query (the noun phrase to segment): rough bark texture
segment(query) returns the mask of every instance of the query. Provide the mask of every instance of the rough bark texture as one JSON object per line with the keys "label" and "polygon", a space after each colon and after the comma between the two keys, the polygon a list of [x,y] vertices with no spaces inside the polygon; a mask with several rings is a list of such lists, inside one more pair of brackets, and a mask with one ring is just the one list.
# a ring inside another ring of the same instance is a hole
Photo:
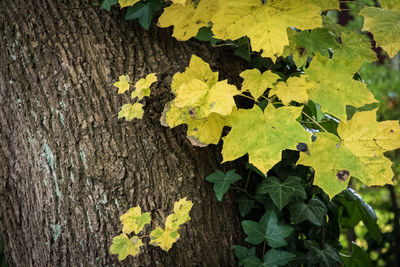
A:
{"label": "rough bark texture", "polygon": [[[203,178],[216,169],[219,158],[216,147],[194,148],[186,138],[182,127],[170,130],[159,125],[159,117],[164,105],[172,97],[168,90],[173,72],[185,70],[192,53],[200,55],[224,73],[238,73],[238,64],[220,64],[227,59],[205,46],[196,42],[180,43],[170,37],[170,32],[153,27],[147,33],[138,24],[123,21],[123,13],[116,9],[110,14],[91,5],[91,1],[23,0],[0,0],[0,216],[7,256],[10,266],[107,266],[115,265],[140,266],[234,266],[235,258],[231,246],[238,242],[241,230],[235,207],[230,196],[224,198],[223,204],[217,202],[210,186]],[[173,201],[186,196],[194,202],[190,223],[181,230],[181,238],[167,254],[154,246],[147,246],[139,257],[119,263],[114,255],[108,253],[112,238],[120,233],[119,216],[132,206],[140,205],[144,211],[150,211],[155,221],[162,221],[172,210]],[[118,95],[112,85],[119,75],[128,74],[135,81],[152,72],[158,73],[159,80],[146,104],[144,119],[127,122],[116,118],[121,104],[129,102],[129,95]]]}

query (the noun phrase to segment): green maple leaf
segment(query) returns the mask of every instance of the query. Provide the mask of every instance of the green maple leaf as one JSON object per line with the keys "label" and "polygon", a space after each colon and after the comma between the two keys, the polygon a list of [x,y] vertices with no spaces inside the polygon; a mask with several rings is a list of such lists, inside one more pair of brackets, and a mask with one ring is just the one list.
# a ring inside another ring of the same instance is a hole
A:
{"label": "green maple leaf", "polygon": [[392,0],[379,0],[383,8],[369,7],[365,7],[361,10],[360,15],[364,16],[364,23],[363,30],[371,32],[376,42],[380,46],[388,53],[389,57],[393,58],[397,53],[400,49],[400,2]]}
{"label": "green maple leaf", "polygon": [[376,185],[392,184],[393,172],[391,168],[392,163],[388,158],[384,157],[383,153],[400,147],[400,129],[398,121],[394,121],[376,122],[376,110],[371,111],[357,112],[350,121],[340,121],[337,131],[339,136],[329,133],[317,133],[317,137],[316,141],[309,145],[309,153],[301,153],[298,164],[314,167],[315,173],[314,184],[320,186],[331,198],[335,195],[346,188],[349,182],[349,178],[352,176],[356,177],[365,184],[369,186]]}
{"label": "green maple leaf", "polygon": [[321,226],[323,222],[323,217],[328,211],[324,203],[316,198],[310,200],[307,204],[302,201],[295,202],[289,206],[290,215],[292,220],[297,224],[307,220],[316,225]]}
{"label": "green maple leaf", "polygon": [[276,214],[272,209],[263,215],[259,222],[252,221],[248,220],[242,221],[242,226],[246,234],[248,235],[245,241],[255,245],[261,244],[264,240],[267,240],[268,245],[275,248],[287,245],[285,239],[290,235],[293,230],[293,228],[286,225],[278,223],[278,219]]}
{"label": "green maple leaf", "polygon": [[235,170],[231,170],[229,171],[225,174],[221,171],[220,170],[216,170],[215,172],[206,177],[206,181],[214,183],[214,187],[213,188],[215,192],[216,196],[219,201],[221,201],[224,195],[228,190],[231,184],[243,178],[239,175],[235,173]]}
{"label": "green maple leaf", "polygon": [[365,84],[359,81],[353,80],[353,76],[359,68],[350,62],[350,60],[338,57],[334,57],[330,59],[317,54],[313,59],[309,67],[304,72],[308,75],[308,78],[313,84],[312,88],[308,90],[309,99],[321,105],[322,111],[333,115],[342,120],[347,119],[346,106],[350,105],[355,107],[359,107],[376,102],[375,98],[367,88]]}
{"label": "green maple leaf", "polygon": [[140,252],[140,247],[144,245],[143,244],[139,237],[135,236],[129,239],[127,235],[123,233],[123,234],[120,235],[113,238],[111,247],[110,248],[110,253],[113,254],[118,254],[118,260],[121,261],[125,259],[128,255],[137,256]]}
{"label": "green maple leaf", "polygon": [[296,120],[300,115],[302,107],[287,107],[275,108],[269,104],[263,112],[257,105],[247,110],[241,109],[229,116],[229,121],[232,127],[228,135],[224,139],[222,152],[223,156],[223,162],[233,160],[242,156],[247,153],[249,154],[249,162],[259,169],[265,174],[269,170],[277,163],[281,160],[281,152],[286,149],[291,149],[295,150],[296,146],[299,142],[308,143],[310,139],[311,134],[304,129]]}
{"label": "green maple leaf", "polygon": [[258,187],[257,194],[263,194],[268,193],[276,206],[281,210],[291,201],[297,198],[306,199],[307,195],[303,187],[300,182],[300,178],[292,176],[290,176],[281,183],[277,178],[273,177],[268,177],[264,179]]}
{"label": "green maple leaf", "polygon": [[221,4],[211,20],[213,25],[212,30],[216,38],[221,39],[229,39],[233,40],[238,39],[243,36],[249,37],[252,49],[256,51],[262,50],[262,56],[275,59],[282,54],[284,46],[289,44],[286,30],[289,26],[302,30],[317,28],[321,26],[322,22],[320,14],[321,10],[333,8],[332,3],[338,1],[307,1],[307,2],[295,0],[270,0],[263,3],[263,1],[239,0],[231,0]]}
{"label": "green maple leaf", "polygon": [[142,230],[145,225],[150,223],[151,219],[150,217],[150,213],[141,213],[141,209],[138,205],[137,207],[130,208],[127,212],[120,217],[120,219],[123,225],[123,230],[122,228],[123,233],[128,234],[132,232],[136,233],[134,234],[139,234]]}
{"label": "green maple leaf", "polygon": [[289,45],[285,46],[283,56],[288,56],[291,54],[296,65],[300,67],[301,66],[306,65],[308,58],[313,56],[314,54],[319,53],[325,57],[329,57],[329,48],[333,49],[339,47],[339,45],[336,40],[335,36],[328,28],[324,27],[325,28],[317,28],[310,31],[297,31],[294,29],[288,29]]}
{"label": "green maple leaf", "polygon": [[352,61],[346,63],[354,65],[354,69],[360,68],[364,62],[371,62],[377,60],[376,53],[372,49],[371,40],[366,36],[353,31],[341,34],[341,38],[342,44],[336,49],[334,49],[334,57],[343,58],[351,58]]}

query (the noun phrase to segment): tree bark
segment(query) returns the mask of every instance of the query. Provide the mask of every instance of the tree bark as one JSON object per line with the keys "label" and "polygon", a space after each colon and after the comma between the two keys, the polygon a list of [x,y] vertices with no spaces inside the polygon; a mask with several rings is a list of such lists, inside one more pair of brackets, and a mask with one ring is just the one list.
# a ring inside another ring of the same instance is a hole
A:
{"label": "tree bark", "polygon": [[[232,266],[236,260],[231,246],[241,241],[241,229],[233,199],[229,194],[221,203],[217,202],[211,186],[203,178],[215,170],[220,159],[216,146],[195,149],[185,137],[184,126],[173,130],[160,126],[159,120],[164,104],[172,97],[169,87],[172,75],[178,71],[183,71],[193,53],[198,55],[222,71],[222,79],[238,73],[240,63],[228,62],[224,54],[194,41],[181,43],[170,37],[170,31],[153,27],[147,32],[136,23],[123,21],[123,13],[116,8],[110,14],[93,6],[91,1],[47,0],[1,0],[0,6],[0,218],[9,266],[108,266],[115,265],[138,266]],[[121,263],[108,252],[113,238],[121,232],[119,217],[131,207],[139,205],[143,211],[150,211],[154,220],[161,223],[172,210],[174,201],[186,196],[195,203],[190,215],[192,220],[180,230],[181,238],[168,253],[149,245],[143,248],[139,257],[131,257]],[[145,104],[145,117],[131,122],[117,119],[117,114],[122,104],[130,102],[128,94],[120,96],[112,85],[119,75],[129,74],[134,82],[152,72],[157,72],[159,80]]]}

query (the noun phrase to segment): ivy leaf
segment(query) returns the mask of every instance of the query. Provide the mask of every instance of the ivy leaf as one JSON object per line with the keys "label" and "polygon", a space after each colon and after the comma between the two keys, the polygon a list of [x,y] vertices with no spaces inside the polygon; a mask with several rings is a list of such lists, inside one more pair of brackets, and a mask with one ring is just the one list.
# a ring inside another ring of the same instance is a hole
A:
{"label": "ivy leaf", "polygon": [[304,246],[307,250],[308,248],[307,257],[307,266],[312,266],[317,265],[322,267],[326,267],[337,266],[338,263],[342,263],[337,251],[331,246],[329,244],[325,243],[323,244],[323,248],[321,249],[319,245],[316,241],[311,240],[307,240],[305,241],[304,242]]}
{"label": "ivy leaf", "polygon": [[281,100],[284,105],[289,105],[292,100],[298,103],[308,103],[308,90],[312,88],[314,84],[306,79],[307,75],[303,75],[299,77],[291,77],[285,82],[281,82],[277,83],[275,87],[270,91],[270,96],[275,95]]}
{"label": "ivy leaf", "polygon": [[253,51],[258,51],[262,50],[262,56],[271,58],[274,60],[282,54],[284,46],[289,44],[286,29],[292,27],[302,30],[317,28],[321,26],[322,22],[320,14],[321,9],[325,9],[327,6],[321,8],[320,4],[326,4],[318,1],[314,3],[294,0],[270,0],[265,2],[257,1],[232,0],[222,4],[212,18],[212,30],[216,38],[234,40],[244,36],[249,37]]}
{"label": "ivy leaf", "polygon": [[388,158],[384,157],[383,153],[400,147],[400,129],[398,121],[394,121],[376,122],[376,109],[371,111],[357,112],[352,119],[346,122],[341,120],[337,130],[339,137],[329,133],[316,133],[317,137],[316,141],[309,145],[309,153],[301,153],[300,157],[297,164],[314,167],[315,173],[314,184],[320,186],[331,198],[335,195],[346,188],[351,176],[357,177],[361,181],[368,186],[377,185],[392,184],[393,172],[391,168],[392,163]]}
{"label": "ivy leaf", "polygon": [[359,68],[350,62],[350,60],[338,57],[334,57],[330,59],[317,54],[313,59],[309,67],[304,71],[308,76],[308,80],[313,82],[313,86],[308,90],[310,99],[320,104],[323,112],[331,114],[342,120],[347,119],[346,108],[347,105],[358,107],[377,102],[371,92],[367,89],[366,84],[359,81],[353,80],[353,76]]}
{"label": "ivy leaf", "polygon": [[214,183],[214,191],[218,200],[221,201],[224,195],[228,190],[231,184],[237,181],[242,179],[243,178],[239,175],[235,173],[235,170],[231,170],[229,171],[225,174],[221,171],[220,170],[216,170],[215,172],[206,177],[206,181]]}
{"label": "ivy leaf", "polygon": [[247,110],[241,109],[229,116],[229,121],[232,127],[228,135],[223,138],[224,142],[222,152],[223,158],[223,162],[230,161],[240,157],[247,153],[249,154],[249,162],[259,169],[265,174],[277,163],[281,160],[281,156],[282,150],[289,149],[295,150],[298,143],[305,143],[309,142],[311,134],[304,129],[296,120],[300,115],[302,107],[287,107],[275,108],[269,104],[263,112],[257,105]]}
{"label": "ivy leaf", "polygon": [[244,264],[244,260],[252,256],[255,256],[255,247],[250,248],[250,249],[243,246],[237,245],[233,245],[233,249],[234,247],[236,257],[239,259],[239,266],[245,265]]}
{"label": "ivy leaf", "polygon": [[243,195],[242,195],[238,197],[235,202],[238,204],[239,208],[240,215],[243,217],[255,207],[255,203],[254,200],[250,199]]}
{"label": "ivy leaf", "polygon": [[110,12],[112,6],[116,5],[117,3],[118,5],[118,0],[103,0],[101,6],[101,8],[106,10],[106,11]]}
{"label": "ivy leaf", "polygon": [[157,77],[156,77],[155,73],[150,73],[152,74],[148,74],[145,78],[141,78],[135,85],[135,90],[132,92],[131,97],[133,99],[137,96],[139,101],[144,97],[147,96],[149,96],[151,92],[150,87],[153,83],[157,81]]}
{"label": "ivy leaf", "polygon": [[158,246],[165,251],[168,251],[172,246],[179,238],[180,236],[177,230],[173,230],[166,228],[165,230],[160,227],[158,227],[150,233],[150,240],[149,244],[156,246]]}
{"label": "ivy leaf", "polygon": [[173,35],[175,38],[181,41],[185,41],[195,36],[198,32],[200,28],[209,26],[211,18],[215,13],[219,6],[218,2],[211,0],[203,0],[199,2],[189,1],[184,5],[180,3],[174,3],[170,6],[164,9],[163,13],[160,17],[158,22],[160,27],[165,27],[174,26]]}
{"label": "ivy leaf", "polygon": [[360,195],[356,194],[352,188],[348,188],[336,196],[333,200],[339,205],[340,209],[339,221],[342,228],[352,228],[356,226],[361,220],[367,229],[372,238],[380,242],[382,236],[379,227],[377,223],[378,218],[371,206],[370,206],[362,199]]}
{"label": "ivy leaf", "polygon": [[149,0],[151,1],[144,2],[140,2],[128,8],[125,17],[126,20],[130,20],[139,19],[139,22],[144,29],[149,30],[150,25],[153,17],[153,11],[157,11],[161,9],[162,5],[160,1],[158,0]]}
{"label": "ivy leaf", "polygon": [[323,222],[323,217],[328,211],[324,203],[318,199],[312,198],[307,204],[301,201],[296,202],[290,205],[289,208],[291,219],[297,224],[307,220],[316,225],[321,226]]}
{"label": "ivy leaf", "polygon": [[144,245],[143,244],[140,238],[136,236],[133,236],[130,240],[127,235],[123,233],[123,234],[120,235],[113,238],[111,247],[110,248],[110,253],[113,254],[118,254],[118,260],[121,261],[125,259],[128,255],[137,256],[140,252],[140,247]]}
{"label": "ivy leaf", "polygon": [[121,107],[121,111],[118,114],[118,118],[123,118],[124,116],[126,120],[129,121],[133,120],[135,118],[141,119],[143,116],[144,112],[143,108],[143,104],[139,103],[136,103],[132,104],[126,104]]}
{"label": "ivy leaf", "polygon": [[245,232],[248,236],[245,241],[255,245],[261,244],[264,240],[267,240],[268,245],[275,248],[287,245],[285,238],[288,237],[293,230],[293,228],[286,225],[278,223],[278,219],[276,213],[272,210],[265,213],[258,223],[254,221],[246,220],[248,221],[242,221],[242,226]]}
{"label": "ivy leaf", "polygon": [[341,254],[341,258],[344,264],[344,266],[349,267],[357,267],[361,266],[366,267],[371,267],[373,266],[368,254],[353,242],[352,245],[351,251],[351,255],[347,255]]}
{"label": "ivy leaf", "polygon": [[368,31],[372,33],[377,44],[383,48],[388,54],[390,58],[394,57],[400,49],[400,4],[399,2],[384,0],[379,0],[383,8],[369,7],[365,7],[361,10],[360,15],[364,16],[364,25],[362,30]]}
{"label": "ivy leaf", "polygon": [[282,266],[287,264],[293,259],[297,256],[296,255],[292,253],[285,251],[273,249],[270,249],[264,256],[264,266],[269,267],[273,267]]}
{"label": "ivy leaf", "polygon": [[258,187],[257,194],[264,194],[268,193],[273,201],[280,211],[291,201],[297,198],[306,199],[307,195],[303,187],[300,182],[300,178],[292,176],[287,177],[282,183],[275,177],[268,177],[264,179]]}
{"label": "ivy leaf", "polygon": [[129,90],[130,85],[129,84],[130,80],[128,75],[121,75],[123,76],[119,76],[119,81],[115,82],[113,85],[118,88],[118,94],[122,94]]}
{"label": "ivy leaf", "polygon": [[241,93],[235,86],[228,84],[226,80],[218,82],[218,72],[212,72],[208,64],[203,61],[197,56],[193,55],[188,68],[182,73],[174,74],[171,88],[176,97],[172,102],[167,103],[161,118],[161,124],[172,128],[184,123],[188,125],[188,129],[187,136],[193,145],[201,146],[205,146],[209,144],[215,144],[219,141],[223,127],[229,124],[223,116],[229,115],[235,106],[233,96]]}
{"label": "ivy leaf", "polygon": [[269,70],[261,74],[261,72],[257,69],[253,69],[249,70],[246,70],[239,74],[244,79],[242,85],[242,90],[248,90],[255,99],[258,99],[267,89],[268,88],[272,88],[279,78],[280,78],[279,75],[273,73]]}
{"label": "ivy leaf", "polygon": [[254,255],[251,256],[243,260],[244,267],[262,267],[263,265],[262,261],[256,256]]}
{"label": "ivy leaf", "polygon": [[138,205],[137,207],[130,208],[127,212],[120,217],[120,219],[123,225],[123,230],[122,228],[123,233],[128,234],[132,232],[136,233],[134,234],[139,234],[142,230],[145,225],[150,223],[151,219],[150,217],[150,213],[141,213],[141,209]]}
{"label": "ivy leaf", "polygon": [[120,8],[122,8],[135,5],[136,3],[140,1],[141,0],[119,0]]}

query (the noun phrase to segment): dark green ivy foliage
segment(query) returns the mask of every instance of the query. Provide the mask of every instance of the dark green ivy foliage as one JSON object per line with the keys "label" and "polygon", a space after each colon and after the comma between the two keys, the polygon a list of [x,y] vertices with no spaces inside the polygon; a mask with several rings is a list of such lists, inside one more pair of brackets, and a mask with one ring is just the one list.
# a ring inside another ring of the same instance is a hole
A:
{"label": "dark green ivy foliage", "polygon": [[[320,189],[313,185],[313,172],[311,168],[303,166],[296,166],[296,162],[299,157],[299,152],[287,150],[282,153],[282,160],[265,176],[247,161],[246,166],[247,172],[242,176],[235,170],[222,171],[218,170],[206,177],[207,182],[212,183],[217,199],[223,202],[223,196],[231,189],[236,192],[235,200],[242,220],[241,224],[246,236],[242,243],[233,246],[239,265],[247,267],[266,266],[270,267],[281,266],[319,266],[323,267],[350,266],[372,267],[372,264],[367,253],[353,243],[351,252],[343,249],[339,241],[340,232],[353,227],[362,221],[376,244],[382,240],[375,213],[371,207],[357,194],[350,187],[331,199]],[[299,76],[304,71],[296,66],[291,57],[280,58],[274,63],[271,59],[263,58],[257,53],[251,53],[249,39],[245,37],[232,41],[225,41],[214,38],[210,27],[202,27],[195,37],[198,41],[209,42],[211,46],[223,46],[237,56],[247,61],[249,68],[257,68],[261,71],[271,70],[285,80],[292,76]],[[126,10],[125,20],[138,20],[144,29],[149,29],[154,13],[160,10],[163,4],[160,0],[149,0],[138,2]],[[339,122],[324,115],[319,105],[310,101],[303,110],[329,132],[335,133]],[[305,117],[301,117],[303,124],[310,123],[309,131],[314,132],[323,130]],[[119,0],[103,0],[101,7],[109,11]],[[331,45],[316,41],[324,47],[313,47],[312,52],[325,51]],[[304,32],[304,38],[313,41],[312,32]],[[262,100],[257,103],[263,110],[267,104],[267,100]],[[355,79],[362,79],[357,73]],[[349,110],[349,115],[355,111]]]}
{"label": "dark green ivy foliage", "polygon": [[[207,177],[207,181],[214,182],[214,189],[219,200],[221,199],[229,186],[238,193],[236,199],[242,220],[242,227],[247,236],[242,244],[234,246],[235,253],[238,258],[240,266],[250,267],[255,266],[319,266],[326,267],[341,264],[345,266],[372,266],[367,254],[355,244],[352,244],[352,253],[343,250],[339,240],[340,230],[357,225],[361,220],[377,241],[382,237],[376,224],[377,218],[371,207],[367,204],[351,189],[347,189],[330,200],[328,196],[320,189],[312,185],[313,174],[308,167],[294,165],[299,157],[299,152],[287,150],[283,152],[283,160],[271,170],[266,177],[251,165],[247,164],[247,179],[241,179],[232,169],[224,175],[222,171],[218,170]],[[221,188],[221,184],[225,185],[224,191]],[[232,179],[233,173],[236,178]]]}

